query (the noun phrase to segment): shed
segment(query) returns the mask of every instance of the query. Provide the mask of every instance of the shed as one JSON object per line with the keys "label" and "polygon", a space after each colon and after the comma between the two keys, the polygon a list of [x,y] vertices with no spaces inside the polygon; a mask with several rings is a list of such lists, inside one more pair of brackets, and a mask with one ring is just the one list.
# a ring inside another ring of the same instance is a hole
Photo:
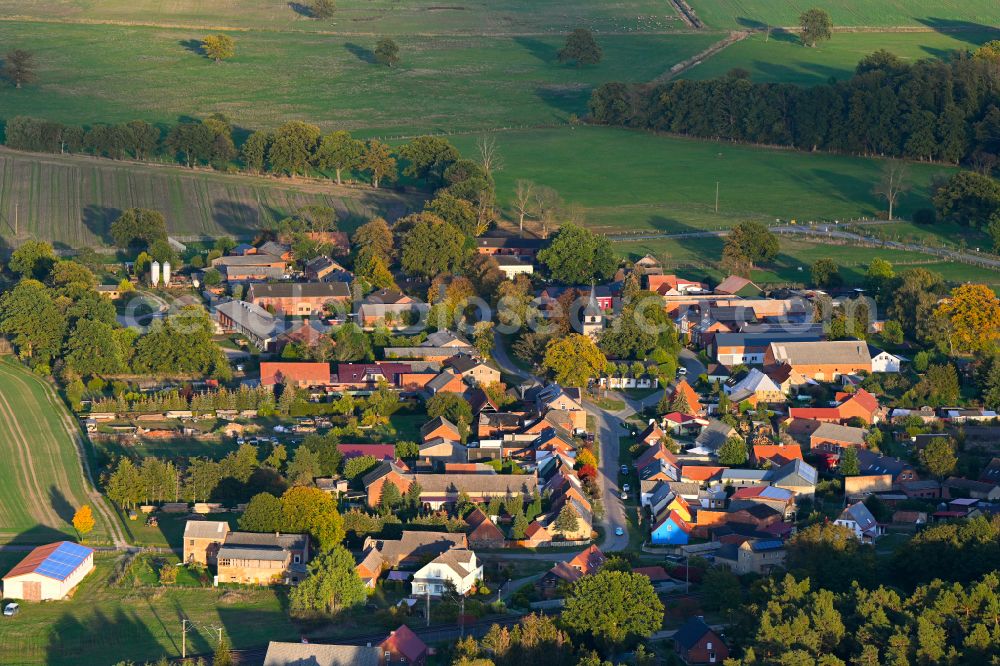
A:
{"label": "shed", "polygon": [[3,579],[3,597],[32,601],[55,600],[64,599],[94,567],[93,549],[71,542],[63,541],[36,548],[7,574]]}

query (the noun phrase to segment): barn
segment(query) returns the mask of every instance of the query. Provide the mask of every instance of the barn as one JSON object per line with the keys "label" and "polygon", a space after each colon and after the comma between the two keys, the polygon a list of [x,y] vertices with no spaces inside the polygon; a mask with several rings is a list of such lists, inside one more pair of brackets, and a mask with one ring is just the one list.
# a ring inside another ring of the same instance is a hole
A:
{"label": "barn", "polygon": [[88,573],[94,569],[94,551],[90,548],[71,542],[63,541],[36,548],[7,574],[3,579],[3,598],[20,599],[31,601],[56,600],[65,598]]}

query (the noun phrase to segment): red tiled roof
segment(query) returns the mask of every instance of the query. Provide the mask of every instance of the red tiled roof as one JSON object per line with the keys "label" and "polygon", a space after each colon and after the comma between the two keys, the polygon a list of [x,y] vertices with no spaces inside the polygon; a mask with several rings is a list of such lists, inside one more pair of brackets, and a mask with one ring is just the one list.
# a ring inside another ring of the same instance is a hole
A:
{"label": "red tiled roof", "polygon": [[381,643],[379,647],[384,651],[396,653],[403,655],[411,662],[415,662],[425,655],[428,649],[426,644],[411,630],[404,624],[390,634],[390,636]]}
{"label": "red tiled roof", "polygon": [[287,379],[296,382],[314,382],[318,384],[325,384],[330,382],[330,367],[328,363],[316,362],[261,362],[260,367],[261,384],[265,386],[272,386],[282,382]]}
{"label": "red tiled roof", "polygon": [[787,462],[796,459],[803,459],[802,451],[799,445],[795,444],[791,445],[753,445],[753,458],[759,461],[779,458]]}
{"label": "red tiled roof", "polygon": [[707,466],[687,465],[682,467],[681,472],[681,477],[691,479],[698,481],[706,481],[729,468],[718,466]]}
{"label": "red tiled roof", "polygon": [[27,573],[31,573],[57,549],[64,542],[58,542],[38,547],[33,550],[18,564],[4,576],[5,579]]}
{"label": "red tiled roof", "polygon": [[641,567],[633,568],[632,573],[641,574],[646,576],[653,582],[669,580],[670,576],[662,566],[650,566],[646,567]]}

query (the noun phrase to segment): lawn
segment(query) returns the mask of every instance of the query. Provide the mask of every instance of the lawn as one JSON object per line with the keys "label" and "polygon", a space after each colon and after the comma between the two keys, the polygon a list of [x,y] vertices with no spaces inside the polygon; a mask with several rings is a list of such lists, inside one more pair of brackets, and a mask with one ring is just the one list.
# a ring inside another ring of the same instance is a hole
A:
{"label": "lawn", "polygon": [[289,3],[272,0],[170,0],[102,0],[98,2],[81,2],[77,0],[34,0],[28,3],[18,0],[0,0],[0,15],[37,18],[68,22],[101,22],[188,26],[209,29],[326,32],[356,35],[487,34],[565,33],[580,26],[603,32],[651,32],[677,29],[685,27],[669,5],[659,0],[620,0],[610,3],[599,0],[547,0],[541,3],[518,0],[465,0],[461,2],[443,3],[432,0],[338,0],[336,14],[330,20],[314,20],[301,8],[309,2]]}
{"label": "lawn", "polygon": [[[61,421],[68,414],[42,380],[10,360],[4,359],[0,361],[0,460],[4,461],[0,468],[0,542],[43,543],[65,538],[76,539],[77,535],[71,523],[76,508],[88,503],[88,486],[84,478],[77,448]],[[95,510],[96,527],[90,538],[99,542],[109,540],[109,532],[99,512]]]}
{"label": "lawn", "polygon": [[728,28],[737,27],[798,26],[798,18],[804,11],[819,6],[830,14],[834,26],[928,26],[938,29],[959,29],[1000,23],[1000,6],[993,0],[842,0],[818,4],[809,0],[689,0],[698,15],[708,26]]}
{"label": "lawn", "polygon": [[[506,165],[496,176],[501,203],[508,206],[518,178],[555,188],[567,202],[582,207],[586,222],[593,228],[606,233],[654,230],[669,233],[726,228],[744,219],[829,220],[873,216],[884,207],[871,191],[882,171],[884,161],[843,156],[757,148],[729,143],[691,140],[622,129],[583,126],[554,129],[503,132],[497,135],[497,144]],[[933,176],[951,171],[946,166],[913,164],[909,169],[913,188],[901,202],[898,213],[904,217],[929,204],[928,186]],[[464,153],[474,149],[475,137],[461,135],[453,140]],[[719,188],[719,213],[715,213],[716,182]]]}
{"label": "lawn", "polygon": [[[1000,272],[958,263],[945,261],[932,256],[907,251],[822,244],[781,236],[779,255],[773,264],[754,271],[752,276],[755,281],[766,284],[785,283],[804,283],[810,281],[810,266],[817,260],[825,257],[833,259],[841,268],[841,273],[849,284],[861,284],[868,265],[875,257],[883,258],[893,263],[897,271],[913,267],[922,267],[942,275],[945,280],[954,284],[969,281],[985,283],[1000,290]],[[723,239],[719,237],[682,239],[658,239],[615,243],[614,248],[626,257],[637,259],[648,253],[663,260],[668,270],[687,271],[689,275],[717,281],[725,277],[718,263],[721,257]]]}
{"label": "lawn", "polygon": [[832,78],[839,80],[850,79],[860,59],[879,49],[886,49],[908,62],[929,58],[949,58],[957,51],[967,51],[999,36],[996,32],[976,31],[956,33],[838,33],[829,41],[816,48],[804,48],[796,35],[788,34],[772,34],[768,40],[764,35],[755,35],[728,47],[685,73],[682,78],[697,79],[709,79],[719,77],[736,67],[748,70],[754,82],[775,82],[811,85],[826,83]]}
{"label": "lawn", "polygon": [[527,125],[564,123],[570,114],[584,114],[591,88],[606,81],[643,81],[652,79],[719,38],[718,34],[600,35],[605,56],[600,65],[580,68],[557,63],[556,53],[564,41],[562,36],[399,36],[401,63],[392,69],[374,63],[375,36],[256,31],[236,34],[237,54],[232,60],[217,64],[198,53],[203,31],[112,25],[88,25],[6,21],[0,24],[0,41],[31,50],[38,59],[38,83],[0,97],[0,118],[31,114],[70,123],[121,122],[137,118],[170,124],[181,118],[223,112],[244,129],[270,128],[292,119],[305,119],[327,129],[363,130],[370,135],[401,135]]}
{"label": "lawn", "polygon": [[78,156],[37,156],[0,149],[0,238],[12,241],[16,208],[18,239],[37,238],[72,247],[110,245],[109,227],[122,209],[135,206],[157,209],[164,214],[170,234],[183,239],[202,234],[247,236],[259,228],[262,221],[280,219],[307,204],[331,205],[337,212],[341,229],[349,230],[377,214],[393,220],[420,201],[393,192],[312,184],[291,185],[278,180],[121,162]]}
{"label": "lawn", "polygon": [[24,603],[20,615],[0,621],[0,663],[12,666],[42,664],[52,666],[86,664],[111,664],[123,659],[154,660],[163,655],[179,658],[181,647],[181,619],[186,618],[194,624],[187,634],[189,654],[212,652],[216,638],[215,626],[221,628],[236,648],[259,646],[269,640],[297,640],[300,634],[287,618],[285,592],[270,589],[248,590],[146,588],[134,589],[110,584],[109,578],[117,555],[98,555],[96,571],[87,577],[69,601],[38,604]]}

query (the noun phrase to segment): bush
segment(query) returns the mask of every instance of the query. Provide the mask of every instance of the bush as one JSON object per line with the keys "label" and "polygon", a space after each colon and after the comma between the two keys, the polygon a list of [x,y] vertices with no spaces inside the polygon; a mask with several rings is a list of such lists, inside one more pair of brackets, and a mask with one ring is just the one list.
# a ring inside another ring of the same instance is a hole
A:
{"label": "bush", "polygon": [[931,208],[922,208],[914,212],[913,219],[914,223],[922,225],[930,225],[936,223],[936,212]]}

